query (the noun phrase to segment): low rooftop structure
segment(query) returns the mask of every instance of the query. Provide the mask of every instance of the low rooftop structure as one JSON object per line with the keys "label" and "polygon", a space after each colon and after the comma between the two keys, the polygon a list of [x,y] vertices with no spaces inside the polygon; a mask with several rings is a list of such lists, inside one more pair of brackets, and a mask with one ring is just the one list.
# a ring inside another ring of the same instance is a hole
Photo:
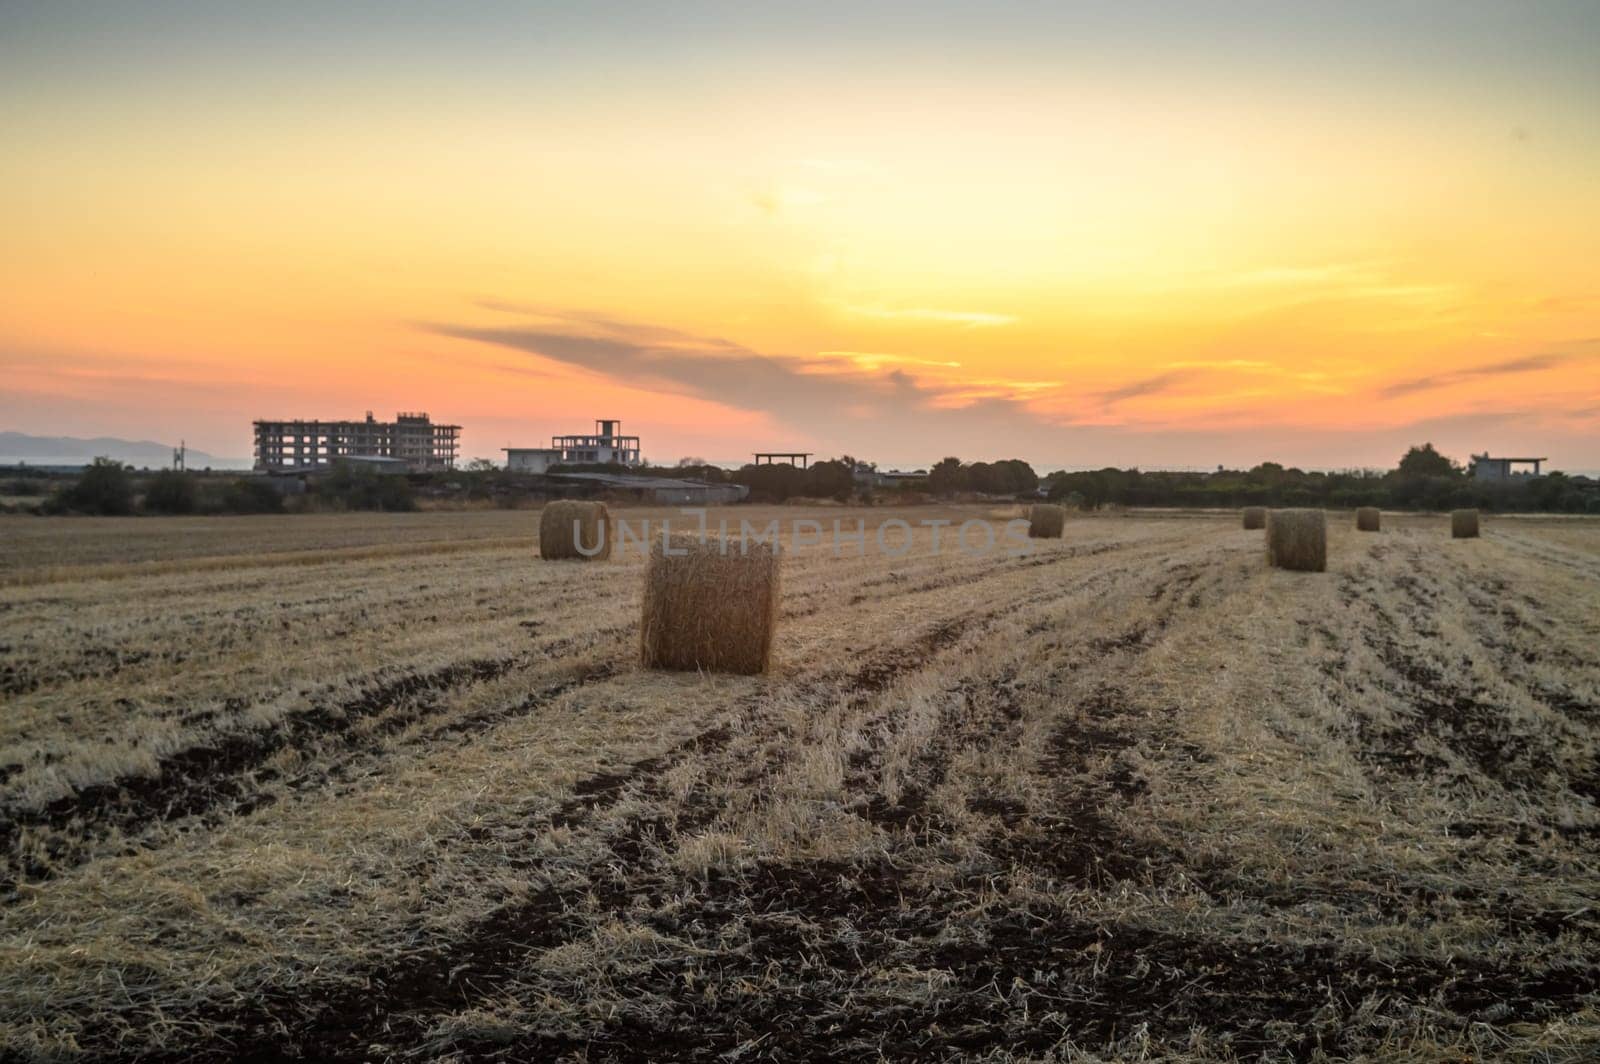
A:
{"label": "low rooftop structure", "polygon": [[777,464],[780,459],[786,464],[794,465],[802,469],[806,468],[810,457],[815,452],[755,452],[755,465],[769,464],[767,465]]}
{"label": "low rooftop structure", "polygon": [[[1485,455],[1471,455],[1471,474],[1475,479],[1492,480],[1508,479],[1514,476],[1541,476],[1540,465],[1549,459],[1545,457],[1491,457],[1487,452]],[[1512,467],[1519,465],[1532,465],[1532,470],[1516,470]]]}

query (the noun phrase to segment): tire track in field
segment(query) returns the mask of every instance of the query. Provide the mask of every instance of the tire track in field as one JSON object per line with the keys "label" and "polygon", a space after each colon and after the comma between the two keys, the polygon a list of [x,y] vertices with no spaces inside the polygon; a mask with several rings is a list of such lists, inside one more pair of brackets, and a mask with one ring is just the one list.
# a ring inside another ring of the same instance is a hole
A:
{"label": "tire track in field", "polygon": [[[332,743],[343,744],[351,753],[444,711],[440,696],[465,687],[494,680],[535,663],[561,664],[560,655],[578,641],[575,637],[556,641],[540,649],[500,658],[474,659],[377,683],[353,699],[289,715],[268,729],[227,732],[163,758],[155,775],[122,776],[90,785],[39,808],[11,807],[0,825],[0,853],[6,854],[9,867],[0,883],[0,898],[13,899],[17,885],[51,879],[115,832],[132,837],[153,823],[195,815],[213,815],[213,823],[231,815],[246,815],[277,800],[257,795],[259,787],[280,777],[266,763],[282,751]],[[451,724],[466,731],[481,730],[516,711],[528,712],[575,688],[616,673],[616,664],[605,660],[553,681],[505,713],[465,714]],[[45,861],[19,851],[19,836],[28,828],[52,829]],[[596,636],[618,635],[627,629],[616,627],[592,633]],[[69,839],[65,828],[82,825]],[[382,716],[380,723],[368,727],[367,721]],[[339,761],[324,767],[331,775]]]}
{"label": "tire track in field", "polygon": [[[430,1014],[458,1007],[503,988],[512,976],[514,963],[525,954],[560,945],[581,928],[572,919],[593,901],[610,910],[624,906],[636,893],[615,885],[610,876],[592,876],[576,888],[545,887],[478,920],[443,948],[420,949],[388,965],[371,967],[353,975],[362,988],[352,991],[347,981],[310,993],[270,989],[256,1002],[206,1010],[196,1020],[226,1030],[226,1045],[185,1047],[179,1055],[185,1061],[231,1060],[255,1050],[271,1057],[291,1045],[315,1046],[318,1057],[332,1061],[369,1060],[368,1047]],[[626,793],[654,790],[662,774],[691,756],[714,757],[725,750],[735,730],[724,722],[707,729],[663,752],[579,780],[563,805],[547,815],[543,828],[580,828],[621,801]],[[959,638],[963,627],[947,619],[913,640],[923,655],[913,657],[905,646],[888,647],[842,677],[863,698],[919,666]],[[622,819],[604,839],[609,859],[627,859],[636,874],[646,865],[663,874],[642,842],[660,824],[642,815]],[[543,863],[535,857],[506,861],[506,867],[527,873]],[[504,837],[476,825],[469,834],[472,838]],[[759,711],[748,697],[741,709],[747,714]],[[827,682],[818,677],[809,683],[820,688]],[[532,811],[513,811],[514,820]]]}
{"label": "tire track in field", "polygon": [[1542,564],[1580,576],[1589,581],[1600,583],[1600,565],[1593,556],[1519,532],[1497,530],[1489,537],[1490,541],[1509,548]]}
{"label": "tire track in field", "polygon": [[[599,872],[577,889],[544,888],[475,922],[443,948],[414,953],[389,966],[356,974],[367,986],[359,993],[333,988],[310,1004],[306,994],[267,993],[263,1002],[206,1016],[204,1020],[240,1032],[230,1045],[285,1045],[278,1032],[286,1029],[335,1059],[361,1057],[374,1038],[391,1038],[397,1025],[480,998],[504,985],[516,960],[529,952],[563,943],[575,929],[572,916],[597,899],[603,908],[621,908],[633,895]],[[646,843],[659,832],[682,834],[716,813],[697,808],[691,793],[683,820],[667,825],[642,812],[600,824],[594,820],[629,795],[660,794],[662,775],[691,756],[715,760],[726,755],[732,738],[761,716],[771,693],[763,690],[742,698],[735,722],[721,722],[661,753],[579,780],[566,801],[553,812],[532,809],[508,810],[507,821],[533,820],[544,827],[591,828],[606,850],[605,864],[627,863],[632,877],[673,877]],[[1071,583],[1051,584],[990,609],[934,619],[909,639],[881,648],[851,669],[786,685],[790,690],[823,696],[842,683],[847,702],[863,705],[904,676],[928,667],[977,626],[1114,581],[1117,574],[1100,570]],[[752,787],[781,766],[781,758],[764,762],[755,778],[740,778],[740,787]],[[526,874],[543,863],[532,856],[513,860],[508,866]],[[733,779],[747,763],[724,760],[719,768],[724,779]],[[1076,560],[1063,553],[1044,563]],[[492,829],[477,827],[474,832],[496,834]]]}
{"label": "tire track in field", "polygon": [[[723,751],[736,732],[750,732],[777,691],[801,699],[834,696],[835,687],[846,705],[862,704],[900,679],[933,663],[939,654],[958,643],[973,628],[1031,605],[1078,591],[1095,582],[1110,579],[1107,574],[1092,574],[1077,583],[1040,589],[1024,600],[1015,600],[988,610],[935,619],[906,638],[877,650],[851,669],[832,668],[743,697],[733,708],[734,721],[724,722],[681,744],[677,752],[710,755]],[[654,755],[621,767],[596,774],[574,785],[581,799],[555,813],[557,826],[569,827],[578,824],[577,812],[599,812],[615,802],[628,787],[642,787],[680,762],[682,757]],[[740,779],[741,786],[754,786],[781,767],[781,760],[768,752],[752,772],[747,766]],[[964,581],[928,581],[873,600],[880,604],[945,588]],[[767,719],[758,721],[770,738],[767,747],[780,750],[792,746],[794,738],[781,722]],[[1057,564],[1082,557],[1081,553],[1060,552],[1031,560],[1032,565]],[[996,568],[982,574],[986,580],[1010,575],[1013,570]],[[537,818],[537,811],[529,809],[524,815]]]}
{"label": "tire track in field", "polygon": [[[1040,603],[1061,598],[1114,578],[1113,572],[1102,571],[1088,574],[1075,583],[1048,586],[994,608],[938,619],[902,642],[881,648],[852,670],[826,670],[785,686],[783,692],[802,699],[831,696],[833,688],[843,685],[842,699],[847,706],[863,704],[901,678],[932,664],[940,653],[956,644],[973,628]],[[985,583],[1015,574],[1017,569],[1050,566],[1123,549],[1138,548],[1159,549],[1161,545],[1122,542],[1021,556],[1019,563],[992,567],[977,574]],[[576,785],[587,793],[604,793],[616,799],[627,786],[640,784],[677,764],[679,759],[651,757],[620,769],[601,773]],[[752,789],[779,769],[796,739],[783,722],[769,719],[759,721],[768,739],[754,768],[746,766],[739,779],[739,786]],[[963,576],[930,580],[915,584],[892,583],[893,593],[865,600],[877,605],[966,583],[978,588],[970,573]],[[736,708],[738,731],[750,733],[771,693],[764,691],[743,700]],[[698,754],[713,754],[725,747],[734,733],[726,723],[690,741]],[[587,800],[579,804],[589,812],[610,804]],[[710,818],[703,812],[689,819],[690,829]],[[571,826],[570,810],[560,814],[562,826]],[[714,744],[704,741],[714,731],[722,738]],[[800,616],[814,612],[808,606]]]}
{"label": "tire track in field", "polygon": [[[278,991],[260,1008],[212,1017],[239,1034],[227,1047],[199,1046],[199,1058],[315,1047],[331,1059],[367,1059],[375,1042],[390,1046],[412,1043],[443,1012],[491,1002],[513,992],[519,964],[541,951],[575,942],[610,914],[644,906],[639,928],[661,930],[714,953],[723,978],[763,986],[762,992],[704,1007],[671,965],[641,965],[606,975],[621,1000],[651,1002],[650,1019],[590,1020],[570,1030],[528,1029],[515,1047],[523,1055],[581,1054],[602,1059],[732,1059],[761,1031],[765,1057],[803,1059],[820,1052],[934,1057],[1004,1048],[1052,1051],[1062,1035],[1099,1040],[1122,1036],[1143,1024],[1169,1046],[1181,1046],[1197,1026],[1222,1034],[1238,1052],[1311,1059],[1319,1053],[1358,1054],[1386,1037],[1376,1023],[1411,1009],[1442,1010],[1447,1028],[1497,1019],[1496,1009],[1549,1019],[1592,999],[1593,964],[1527,972],[1474,959],[1367,958],[1325,942],[1246,940],[1141,927],[1136,921],[1089,922],[1046,911],[988,917],[981,946],[951,940],[946,915],[957,907],[971,913],[971,896],[940,894],[893,865],[864,868],[813,862],[764,865],[746,877],[709,882],[690,891],[654,858],[639,836],[656,825],[632,816],[618,821],[613,854],[629,866],[629,882],[596,873],[579,889],[545,888],[481,921],[420,967],[407,962],[371,973],[360,992],[337,991],[309,1005]],[[1134,660],[1201,591],[1180,572],[1150,593],[1163,615],[1117,634],[1080,633],[1067,647]],[[878,950],[897,951],[897,964],[951,974],[950,987],[913,1004],[885,996],[866,960]],[[1122,737],[1068,734],[1052,741],[1045,768],[1059,770],[1120,741]],[[658,778],[665,765],[651,763],[630,783],[596,789],[598,810]],[[450,1048],[466,1059],[499,1058],[507,1048],[470,1033]],[[1070,1030],[1028,1021],[1054,1007],[1071,987]],[[750,929],[749,947],[726,948],[716,932],[742,918]],[[1121,723],[1112,690],[1086,717],[1090,722]],[[685,756],[722,754],[727,742],[715,736]],[[1371,1019],[1355,1023],[1358,1003],[1377,1002]],[[796,925],[828,932],[818,939],[803,938]]]}
{"label": "tire track in field", "polygon": [[[510,977],[505,968],[519,952],[515,943],[546,949],[569,941],[565,920],[608,877],[594,874],[583,889],[566,894],[544,890],[524,904],[495,913],[445,950],[436,963],[465,960],[467,977],[458,977],[456,990],[406,1006],[412,1012],[462,1005],[482,997]],[[1118,572],[1096,572],[1071,583],[1050,586],[998,607],[941,619],[916,635],[908,645],[886,647],[853,671],[843,696],[847,705],[864,706],[901,679],[935,665],[942,654],[961,643],[966,635],[1001,617],[1016,616],[1116,581]],[[954,734],[940,732],[933,754],[918,767],[927,774],[916,796],[891,809],[876,788],[875,764],[856,762],[845,792],[858,788],[873,797],[852,811],[884,827],[916,834],[929,825],[920,808],[920,795],[934,784],[930,777],[948,771],[950,757],[966,743],[1003,741],[1021,716],[1014,695],[996,700],[997,716],[963,720]],[[734,730],[723,726],[680,745],[675,756],[645,759],[623,771],[598,775],[577,785],[578,797],[558,814],[560,826],[574,826],[574,804],[587,816],[612,806],[629,790],[639,797],[662,797],[657,778],[689,754],[712,757],[725,753]],[[664,867],[648,841],[685,837],[715,817],[718,810],[696,809],[696,793],[690,793],[683,816],[668,824],[643,813],[609,825],[608,860],[625,862],[634,881],[646,867],[667,881],[653,888],[669,895],[682,887],[678,874]],[[762,729],[765,749],[779,754],[762,757],[755,772],[741,772],[750,759],[745,755],[722,766],[722,781],[752,792],[780,769],[797,738],[775,722],[766,721]],[[1180,566],[1157,575],[1167,577],[1151,595],[1165,603],[1164,612],[1135,639],[1118,640],[1128,661],[1149,649],[1145,633],[1162,631],[1186,602],[1182,594],[1202,576],[1190,566]],[[890,723],[898,706],[884,704],[861,725],[864,732]],[[620,908],[638,893],[618,889],[615,894],[600,893],[603,907]],[[1097,635],[1085,630],[1071,646],[1100,655]],[[396,985],[417,986],[416,972],[391,973]],[[832,685],[826,678],[806,685],[820,693]],[[538,862],[524,862],[518,870],[530,870]],[[512,928],[517,932],[514,941],[503,940]],[[702,798],[708,787],[696,788]]]}
{"label": "tire track in field", "polygon": [[[279,800],[261,788],[281,778],[265,764],[283,750],[343,744],[346,752],[330,761],[320,759],[287,783],[295,792],[311,791],[343,777],[345,768],[368,752],[371,744],[444,712],[443,696],[467,686],[490,682],[535,663],[558,664],[562,653],[583,641],[604,641],[632,630],[629,624],[557,640],[533,651],[502,658],[453,663],[424,674],[414,674],[383,682],[351,700],[290,715],[269,729],[228,732],[163,758],[155,775],[131,775],[93,784],[39,808],[13,807],[0,824],[0,850],[8,864],[0,881],[0,900],[14,900],[19,884],[44,882],[92,855],[94,848],[115,833],[133,837],[153,824],[198,815],[211,827],[231,816],[250,814]],[[476,713],[451,716],[429,732],[409,738],[401,747],[416,747],[447,736],[470,736],[546,704],[576,688],[612,678],[622,669],[613,655],[581,670],[576,677],[555,681],[515,704]],[[957,580],[938,580],[902,587],[873,601],[876,606],[952,585]],[[1059,564],[1080,558],[1082,551],[1054,551],[1022,559],[1030,565]],[[18,842],[26,829],[40,829],[44,854],[24,853]],[[985,581],[1010,575],[1010,566],[983,571]],[[856,682],[871,687],[873,668],[869,665]],[[382,723],[368,727],[368,719],[382,714]]]}
{"label": "tire track in field", "polygon": [[[1593,745],[1595,731],[1582,703],[1569,695],[1544,690],[1528,675],[1527,664],[1538,652],[1519,643],[1524,621],[1508,622],[1499,602],[1484,593],[1495,578],[1449,565],[1447,560],[1412,543],[1396,559],[1377,553],[1373,559],[1391,570],[1375,572],[1363,564],[1342,581],[1342,606],[1351,614],[1340,628],[1353,636],[1342,645],[1324,625],[1320,628],[1337,658],[1324,667],[1333,674],[1342,674],[1352,641],[1359,641],[1381,666],[1374,685],[1394,710],[1391,721],[1361,698],[1348,706],[1359,744],[1352,755],[1373,767],[1374,782],[1387,791],[1396,779],[1437,778],[1442,784],[1486,783],[1525,795],[1550,816],[1547,788],[1552,780],[1565,780],[1568,793],[1591,801],[1600,796],[1600,774],[1591,766],[1566,764],[1558,752],[1567,739]],[[1449,660],[1416,649],[1418,635],[1439,647],[1441,617],[1453,617],[1470,644],[1451,648]],[[1538,727],[1494,692],[1497,682],[1524,693],[1551,718]],[[1463,664],[1491,665],[1493,676],[1487,683],[1472,670],[1452,668],[1457,653]],[[1386,585],[1400,592],[1393,606],[1376,590]]]}
{"label": "tire track in field", "polygon": [[[1231,569],[1222,558],[1205,563],[1177,562],[1152,575],[1153,585],[1144,593],[1153,611],[1114,635],[1085,630],[1049,644],[1062,660],[1048,675],[1083,672],[1103,676],[1050,731],[1039,772],[1050,782],[1047,788],[1053,803],[1049,809],[1030,810],[1012,801],[980,798],[968,809],[997,816],[1005,833],[986,846],[996,862],[1044,872],[1052,878],[1085,885],[1101,885],[1107,878],[1130,879],[1143,872],[1157,855],[1139,850],[1112,822],[1104,807],[1116,798],[1127,799],[1139,792],[1131,778],[1115,777],[1086,790],[1079,779],[1069,786],[1059,781],[1077,776],[1086,764],[1175,730],[1170,721],[1158,721],[1150,711],[1131,710],[1118,678],[1127,674],[1183,611],[1197,609],[1202,588],[1226,588]],[[1026,697],[1044,698],[1044,692],[1018,690],[1016,671],[1008,669],[987,678],[980,692],[966,679],[949,691],[930,744],[912,764],[912,779],[893,803],[883,794],[884,751],[892,736],[880,731],[881,740],[852,758],[845,790],[870,794],[862,815],[880,826],[919,833],[946,829],[940,817],[927,808],[932,792],[946,780],[954,756],[965,751],[980,752],[1020,738]],[[1043,634],[1047,626],[1028,625],[1029,635]]]}

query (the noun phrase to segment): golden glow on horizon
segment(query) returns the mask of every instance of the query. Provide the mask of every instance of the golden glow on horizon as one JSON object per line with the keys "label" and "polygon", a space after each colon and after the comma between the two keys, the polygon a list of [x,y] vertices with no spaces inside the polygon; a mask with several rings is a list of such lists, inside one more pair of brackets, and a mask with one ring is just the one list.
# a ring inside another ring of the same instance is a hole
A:
{"label": "golden glow on horizon", "polygon": [[[452,333],[539,324],[528,305],[656,330],[651,350],[713,360],[757,353],[808,377],[852,376],[921,389],[901,417],[1004,399],[1022,404],[1044,426],[1119,426],[1138,431],[1383,426],[1510,408],[1540,410],[1552,424],[1594,427],[1600,350],[1596,140],[1518,140],[1498,117],[1439,110],[1410,114],[1213,96],[1159,83],[1134,96],[1120,85],[1061,85],[984,92],[830,84],[797,103],[783,85],[705,111],[595,95],[538,108],[387,107],[365,112],[195,99],[17,120],[0,186],[8,212],[0,327],[10,391],[32,403],[157,402],[200,407],[248,387],[275,412],[318,414],[424,404],[455,421],[479,417],[526,441],[594,408],[682,427],[684,446],[740,452],[753,429],[801,440],[779,394],[763,407],[667,376],[649,382]],[[863,422],[883,414],[883,397],[860,403]],[[512,442],[468,437],[469,454]]]}

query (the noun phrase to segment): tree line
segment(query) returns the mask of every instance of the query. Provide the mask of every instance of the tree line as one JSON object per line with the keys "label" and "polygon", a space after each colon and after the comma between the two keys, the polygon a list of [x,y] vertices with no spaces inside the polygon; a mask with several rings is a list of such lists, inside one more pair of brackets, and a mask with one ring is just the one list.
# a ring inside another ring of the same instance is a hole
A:
{"label": "tree line", "polygon": [[1503,512],[1600,513],[1600,483],[1559,473],[1497,481],[1476,479],[1428,443],[1411,447],[1393,470],[1306,471],[1266,461],[1248,470],[1221,470],[1209,473],[1159,472],[1109,468],[1093,471],[1052,473],[1046,480],[1049,498],[1091,510],[1105,505],[1202,508],[1249,506],[1351,508],[1367,506],[1401,510],[1441,511],[1463,507]]}
{"label": "tree line", "polygon": [[287,497],[265,477],[223,477],[176,470],[140,473],[117,461],[98,457],[73,480],[59,485],[39,503],[39,513],[120,516],[141,513],[161,515],[282,513],[288,510],[362,510],[407,511],[417,508],[408,478],[355,470],[342,462],[327,474],[312,478],[304,494]]}
{"label": "tree line", "polygon": [[[1468,507],[1501,512],[1600,513],[1600,482],[1558,474],[1497,480],[1479,480],[1427,443],[1411,447],[1392,470],[1306,471],[1267,461],[1247,470],[1204,472],[1145,472],[1135,468],[1053,472],[1041,478],[1023,459],[970,463],[946,456],[920,477],[879,484],[872,466],[848,455],[799,468],[789,464],[747,464],[732,470],[689,458],[673,466],[588,465],[556,467],[552,471],[623,473],[745,485],[753,502],[781,502],[804,498],[848,501],[948,499],[971,496],[1048,499],[1088,511],[1104,507],[1238,508],[1243,506],[1348,508],[1374,506],[1389,509],[1437,511]],[[414,482],[425,491],[472,500],[494,498],[507,505],[538,496],[537,477],[504,471],[481,459],[453,472],[424,475],[383,475],[344,464],[309,480],[304,494],[285,497],[266,477],[204,475],[170,470],[141,474],[118,462],[100,458],[73,480],[59,484],[36,506],[39,512],[107,515],[273,513],[289,510],[415,510]],[[6,493],[19,496],[40,494],[44,482],[21,478]]]}
{"label": "tree line", "polygon": [[751,488],[751,502],[781,502],[793,498],[869,499],[876,496],[953,498],[972,494],[1018,497],[1040,497],[1088,510],[1109,506],[1193,508],[1232,508],[1245,506],[1353,508],[1362,506],[1425,511],[1471,508],[1505,512],[1600,513],[1600,483],[1559,473],[1498,481],[1474,479],[1464,467],[1439,452],[1430,442],[1410,447],[1392,470],[1306,471],[1268,461],[1243,471],[1222,469],[1212,472],[1165,472],[1113,467],[1084,471],[1056,471],[1040,478],[1027,461],[965,462],[954,456],[941,459],[923,477],[882,485],[853,474],[872,468],[848,455],[800,469],[790,465],[746,465],[732,471],[694,459],[685,459],[675,467],[571,466],[553,470],[626,472],[638,475],[692,478],[712,483],[738,483]]}

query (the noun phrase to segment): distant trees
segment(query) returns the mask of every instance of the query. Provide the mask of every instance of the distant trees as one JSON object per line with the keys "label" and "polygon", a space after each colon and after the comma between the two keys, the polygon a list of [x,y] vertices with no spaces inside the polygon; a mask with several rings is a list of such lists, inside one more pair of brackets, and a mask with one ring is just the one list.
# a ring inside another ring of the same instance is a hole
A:
{"label": "distant trees", "polygon": [[156,514],[177,515],[195,513],[198,503],[198,493],[193,475],[175,470],[164,470],[159,472],[146,484],[143,500],[143,508]]}
{"label": "distant trees", "polygon": [[793,498],[830,498],[844,503],[856,493],[853,464],[842,459],[815,462],[805,469],[787,463],[767,464],[746,464],[730,476],[732,482],[744,485],[750,489],[752,501],[781,502]]}
{"label": "distant trees", "polygon": [[1398,474],[1403,477],[1448,477],[1460,475],[1463,471],[1459,465],[1441,454],[1430,443],[1412,446],[1400,460],[1397,469]]}
{"label": "distant trees", "polygon": [[853,468],[841,460],[826,460],[813,464],[806,472],[806,493],[814,497],[830,498],[842,502],[848,501],[854,492],[855,486]]}
{"label": "distant trees", "polygon": [[732,475],[733,482],[749,487],[751,500],[770,502],[782,502],[794,497],[810,495],[808,472],[788,463],[775,464],[746,464]]}
{"label": "distant trees", "polygon": [[[915,478],[895,478],[883,487],[870,484],[871,465],[847,455],[801,468],[788,464],[746,465],[732,472],[688,457],[673,466],[577,466],[569,470],[620,473],[649,477],[688,477],[711,483],[737,483],[749,487],[751,501],[780,502],[797,498],[872,501],[874,497],[914,499],[972,494],[1018,498],[1043,490],[1052,500],[1091,511],[1102,506],[1220,508],[1249,506],[1354,508],[1362,506],[1439,511],[1466,507],[1505,512],[1600,513],[1600,482],[1559,473],[1502,480],[1477,480],[1428,442],[1410,447],[1392,470],[1305,471],[1268,461],[1248,469],[1207,472],[1144,472],[1137,468],[1057,471],[1041,479],[1028,463],[1017,459],[967,463],[948,456]],[[10,495],[43,494],[51,484],[61,485],[30,510],[44,513],[119,514],[255,514],[324,509],[405,511],[415,509],[414,484],[432,497],[513,505],[539,490],[536,477],[499,469],[480,459],[461,469],[429,476],[382,474],[347,462],[305,478],[305,494],[282,494],[301,485],[266,476],[226,476],[167,470],[141,474],[103,457],[69,480],[58,474],[17,477]]]}
{"label": "distant trees", "polygon": [[1600,512],[1600,485],[1555,474],[1539,478],[1520,478],[1500,482],[1480,481],[1464,476],[1461,468],[1428,443],[1410,448],[1394,470],[1304,471],[1267,461],[1247,471],[1218,470],[1212,473],[1165,472],[1143,473],[1138,470],[1057,471],[1044,479],[1051,498],[1090,509],[1106,505],[1232,508],[1244,506],[1353,508],[1363,506],[1439,511],[1464,507],[1504,511]]}
{"label": "distant trees", "polygon": [[960,459],[955,457],[944,457],[930,469],[927,480],[928,491],[939,496],[950,496],[965,488]]}
{"label": "distant trees", "polygon": [[316,499],[339,507],[353,510],[408,511],[417,509],[409,481],[403,475],[382,473],[369,470],[356,470],[349,462],[337,462],[333,471],[315,478],[311,491]]}
{"label": "distant trees", "polygon": [[134,508],[134,490],[128,468],[121,463],[104,457],[97,457],[74,482],[56,492],[50,509],[84,514],[114,516],[130,514]]}
{"label": "distant trees", "polygon": [[965,468],[966,490],[989,494],[1006,495],[1017,495],[1033,493],[1038,487],[1039,479],[1029,464],[1019,459],[1010,459],[989,463],[977,462]]}
{"label": "distant trees", "polygon": [[946,497],[964,492],[1000,495],[1020,495],[1033,493],[1038,487],[1039,479],[1030,465],[1019,459],[1008,459],[991,463],[979,462],[964,464],[956,457],[945,457],[930,470],[927,480],[928,491],[936,496]]}
{"label": "distant trees", "polygon": [[280,513],[284,510],[283,495],[266,478],[254,477],[240,477],[232,481],[223,491],[221,507],[225,512],[239,514],[257,514]]}

